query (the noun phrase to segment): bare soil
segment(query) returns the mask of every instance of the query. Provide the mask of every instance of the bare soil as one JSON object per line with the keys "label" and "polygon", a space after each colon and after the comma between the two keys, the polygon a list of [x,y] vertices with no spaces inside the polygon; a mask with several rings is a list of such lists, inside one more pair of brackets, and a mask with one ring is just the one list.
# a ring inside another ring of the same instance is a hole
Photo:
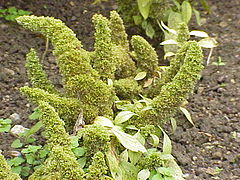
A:
{"label": "bare soil", "polygon": [[[202,73],[202,77],[195,92],[189,99],[188,109],[191,113],[196,127],[192,127],[182,116],[179,117],[177,131],[170,136],[173,141],[173,153],[182,169],[187,179],[202,180],[218,179],[223,180],[240,180],[240,78],[239,74],[240,70],[240,0],[208,0],[212,10],[211,15],[204,15],[203,20],[205,22],[202,27],[196,27],[207,32],[219,42],[219,46],[215,49],[210,63]],[[26,127],[31,127],[35,122],[28,120],[28,115],[31,113],[33,106],[19,93],[18,88],[29,84],[24,66],[26,54],[30,48],[35,48],[41,57],[45,48],[45,40],[37,34],[29,32],[15,23],[0,19],[0,118],[8,118],[11,114],[16,113],[20,115],[20,119],[13,122],[13,124],[20,124]],[[66,23],[77,35],[84,45],[87,50],[92,50],[93,46],[93,28],[91,22],[92,15],[96,13],[100,13],[108,16],[110,10],[115,9],[116,5],[111,1],[98,5],[92,5],[89,0],[51,0],[40,0],[36,1],[28,0],[0,0],[0,9],[14,6],[17,8],[31,11],[33,15],[44,16],[52,16],[60,19]],[[57,68],[52,54],[48,53],[44,61],[44,67],[49,74],[49,78],[53,81],[55,85],[61,87]],[[10,144],[16,138],[6,133],[0,133],[0,149],[4,150],[4,155],[11,149]],[[210,64],[216,61],[220,56],[225,64],[224,66],[216,66]],[[216,173],[216,168],[222,169],[220,173]],[[49,51],[51,53],[51,45]]]}

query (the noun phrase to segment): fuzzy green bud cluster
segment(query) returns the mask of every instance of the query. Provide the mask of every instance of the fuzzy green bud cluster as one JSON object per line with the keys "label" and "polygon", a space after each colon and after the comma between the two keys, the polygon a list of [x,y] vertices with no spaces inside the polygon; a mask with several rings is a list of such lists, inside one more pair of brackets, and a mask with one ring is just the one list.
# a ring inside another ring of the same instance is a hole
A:
{"label": "fuzzy green bud cluster", "polygon": [[0,152],[0,179],[5,180],[19,180],[21,179],[19,175],[15,173],[12,172],[10,166],[9,166],[1,153],[1,150]]}
{"label": "fuzzy green bud cluster", "polygon": [[30,99],[30,100],[39,105],[40,102],[42,101],[47,102],[53,107],[54,107],[59,115],[66,124],[66,127],[72,127],[75,122],[77,117],[80,112],[80,107],[79,102],[77,99],[73,98],[60,97],[60,96],[55,94],[51,94],[41,89],[37,88],[35,88],[25,87],[27,86],[20,88],[20,91]]}
{"label": "fuzzy green bud cluster", "polygon": [[[183,62],[175,76],[164,85],[161,88],[159,95],[153,98],[152,109],[145,111],[141,112],[140,118],[144,120],[143,124],[147,125],[148,124],[156,124],[155,118],[162,122],[163,122],[174,115],[179,107],[184,102],[188,95],[193,89],[196,82],[200,77],[200,73],[203,68],[202,61],[203,57],[201,48],[196,41],[189,41],[184,44],[179,51],[181,55],[183,49],[187,49],[184,57]],[[178,57],[178,55],[175,56]]]}
{"label": "fuzzy green bud cluster", "polygon": [[97,124],[92,124],[94,125],[88,125],[83,128],[79,131],[78,132],[78,136],[82,138],[82,145],[88,149],[87,153],[89,157],[90,157],[99,151],[102,152],[106,152],[109,150],[110,136],[110,135],[106,128],[102,126]]}
{"label": "fuzzy green bud cluster", "polygon": [[114,85],[115,91],[117,95],[120,99],[131,99],[135,98],[139,93],[140,95],[140,93],[142,89],[140,85],[135,80],[130,78],[125,78],[127,79],[121,79],[114,81]]}
{"label": "fuzzy green bud cluster", "polygon": [[41,111],[41,118],[45,127],[45,130],[47,134],[47,138],[48,148],[50,152],[49,157],[45,160],[44,164],[39,167],[29,178],[30,180],[39,179],[47,179],[51,178],[58,179],[69,179],[76,180],[83,179],[83,171],[80,167],[71,149],[70,138],[64,127],[64,123],[59,117],[57,113],[52,106],[42,100],[39,104],[39,108]]}
{"label": "fuzzy green bud cluster", "polygon": [[[140,94],[152,99],[145,109],[137,112],[138,116],[130,120],[131,124],[141,128],[141,133],[147,136],[150,134],[155,134],[154,126],[159,125],[175,114],[176,111],[192,90],[197,80],[202,69],[202,52],[197,42],[193,41],[188,42],[187,29],[184,24],[180,25],[178,33],[178,40],[181,44],[174,58],[165,72],[164,71],[159,79],[153,76],[155,72],[159,69],[157,54],[152,46],[143,38],[139,36],[133,36],[130,41],[133,51],[130,50],[129,43],[122,20],[114,10],[108,19],[100,15],[93,16],[93,23],[95,27],[95,37],[94,52],[89,52],[83,49],[81,43],[71,29],[70,29],[61,21],[50,17],[22,16],[17,19],[18,23],[30,30],[41,33],[52,42],[54,49],[53,53],[56,58],[59,71],[63,78],[63,84],[64,92],[60,93],[54,87],[48,79],[40,63],[35,51],[31,49],[27,57],[26,65],[28,76],[34,88],[24,87],[19,90],[32,101],[38,105],[42,113],[41,118],[47,133],[47,141],[50,152],[49,156],[42,166],[35,171],[29,178],[33,179],[101,179],[109,172],[105,160],[105,153],[109,151],[110,144],[114,138],[110,138],[109,130],[102,126],[94,123],[96,116],[103,116],[113,119],[114,115],[114,100],[119,99],[128,101],[139,100]],[[79,128],[77,134],[80,138],[80,144],[87,148],[86,157],[91,163],[88,162],[85,167],[88,167],[85,174],[78,163],[71,149],[69,136],[65,129],[72,131],[73,127],[77,124],[79,115],[83,114],[81,128]],[[139,162],[139,166],[144,169],[152,169],[157,166],[160,167],[163,162],[159,153],[151,153]],[[134,80],[135,75],[143,71],[147,73],[146,78],[139,81]],[[146,88],[143,88],[144,81],[153,78],[155,79],[153,83]]]}
{"label": "fuzzy green bud cluster", "polygon": [[184,43],[189,40],[190,36],[188,27],[186,23],[179,23],[177,30],[177,36],[176,40],[180,45]]}
{"label": "fuzzy green bud cluster", "polygon": [[103,153],[99,151],[100,152],[96,152],[92,158],[92,162],[88,169],[88,173],[86,175],[86,179],[89,180],[98,179],[102,180],[100,179],[105,179],[104,177],[107,173],[108,168],[105,161],[105,157]]}
{"label": "fuzzy green bud cluster", "polygon": [[57,93],[54,87],[50,81],[49,79],[48,81],[47,75],[43,70],[42,66],[38,57],[35,50],[34,49],[30,49],[30,52],[27,54],[25,66],[28,71],[27,70],[29,80],[31,81],[33,87],[42,89],[50,93]]}
{"label": "fuzzy green bud cluster", "polygon": [[137,66],[138,67],[143,71],[146,71],[151,77],[151,73],[155,72],[158,66],[158,57],[156,52],[152,46],[143,38],[140,36],[133,36],[131,42],[133,48],[136,56]]}
{"label": "fuzzy green bud cluster", "polygon": [[94,47],[95,47],[94,57],[92,61],[93,63],[93,68],[98,71],[99,74],[103,80],[112,79],[114,79],[114,75],[116,68],[115,63],[116,65],[115,59],[113,55],[113,51],[112,49],[113,47],[111,37],[111,30],[109,24],[110,24],[109,20],[101,15],[94,15],[93,18],[93,22],[95,29],[95,43]]}
{"label": "fuzzy green bud cluster", "polygon": [[163,165],[164,161],[162,157],[161,158],[161,153],[159,152],[152,152],[150,153],[149,153],[145,156],[138,162],[138,167],[139,165],[140,169],[147,169],[152,170],[156,167],[161,167]]}

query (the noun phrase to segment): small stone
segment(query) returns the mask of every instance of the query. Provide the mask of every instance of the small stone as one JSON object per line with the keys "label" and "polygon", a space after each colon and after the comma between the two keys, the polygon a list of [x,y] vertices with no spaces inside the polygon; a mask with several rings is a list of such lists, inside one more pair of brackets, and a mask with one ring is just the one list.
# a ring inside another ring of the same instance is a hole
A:
{"label": "small stone", "polygon": [[0,28],[4,29],[8,28],[8,25],[6,24],[2,24],[1,23]]}
{"label": "small stone", "polygon": [[16,73],[12,70],[7,68],[3,68],[3,72],[8,75],[14,76],[15,74]]}
{"label": "small stone", "polygon": [[226,92],[226,90],[225,89],[220,87],[220,88],[217,89],[217,92],[220,93]]}
{"label": "small stone", "polygon": [[202,25],[207,23],[207,19],[205,18],[201,18],[201,19],[200,21]]}
{"label": "small stone", "polygon": [[187,178],[191,175],[187,173],[183,174],[184,179],[185,178]]}
{"label": "small stone", "polygon": [[231,79],[230,81],[231,83],[235,83],[237,82],[233,79]]}
{"label": "small stone", "polygon": [[118,6],[117,5],[113,5],[112,7],[114,10],[118,9]]}
{"label": "small stone", "polygon": [[213,153],[212,152],[212,157],[215,159],[221,159],[222,157],[222,153],[218,151],[217,151]]}
{"label": "small stone", "polygon": [[69,3],[71,6],[75,6],[75,3],[72,1],[71,1]]}
{"label": "small stone", "polygon": [[29,129],[27,128],[26,128],[21,125],[15,125],[10,131],[11,134],[15,136],[19,136],[20,134],[25,132],[25,131]]}
{"label": "small stone", "polygon": [[8,117],[14,121],[20,120],[20,115],[16,113],[14,113],[10,115],[10,116]]}
{"label": "small stone", "polygon": [[75,16],[74,15],[71,19],[71,21],[73,21],[77,20],[77,17]]}
{"label": "small stone", "polygon": [[21,157],[22,156],[21,152],[17,151],[9,151],[8,154],[9,156],[14,157]]}
{"label": "small stone", "polygon": [[198,89],[198,93],[201,94],[204,90],[206,88],[202,87],[199,87]]}
{"label": "small stone", "polygon": [[225,27],[229,25],[225,22],[223,21],[218,24],[222,27]]}
{"label": "small stone", "polygon": [[196,161],[198,158],[195,156],[192,157],[193,161]]}

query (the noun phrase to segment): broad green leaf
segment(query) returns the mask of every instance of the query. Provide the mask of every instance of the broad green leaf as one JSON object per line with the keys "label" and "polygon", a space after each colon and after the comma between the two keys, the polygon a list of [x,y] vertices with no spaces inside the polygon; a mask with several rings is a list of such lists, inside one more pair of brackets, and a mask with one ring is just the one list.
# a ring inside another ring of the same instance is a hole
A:
{"label": "broad green leaf", "polygon": [[78,147],[71,150],[73,151],[73,152],[77,158],[83,156],[85,154],[86,150],[86,149],[82,147]]}
{"label": "broad green leaf", "polygon": [[157,174],[157,172],[154,168],[150,173],[149,180],[152,180],[152,177]]}
{"label": "broad green leaf", "polygon": [[176,0],[172,0],[175,5],[176,6],[179,11],[181,7],[181,6],[179,2]]}
{"label": "broad green leaf", "polygon": [[136,137],[130,135],[123,132],[119,130],[115,127],[113,127],[111,131],[112,131],[113,134],[117,137],[120,142],[125,148],[135,152],[147,152],[145,148],[136,138]]}
{"label": "broad green leaf", "polygon": [[198,43],[201,47],[208,48],[212,48],[217,47],[218,43],[217,42],[214,38],[208,37],[209,38],[205,38],[199,41]]}
{"label": "broad green leaf", "polygon": [[169,161],[170,160],[174,160],[174,157],[170,154],[161,154],[161,159],[164,160]]}
{"label": "broad green leaf", "polygon": [[42,146],[41,146],[27,145],[29,146],[21,151],[21,152],[25,154],[30,153],[34,153],[38,151],[38,150],[42,148]]}
{"label": "broad green leaf", "polygon": [[141,24],[143,20],[141,16],[140,15],[138,16],[133,16],[133,18],[135,25],[140,25]]}
{"label": "broad green leaf", "polygon": [[22,9],[18,10],[18,15],[20,16],[32,14],[30,13],[32,12],[21,10]]}
{"label": "broad green leaf", "polygon": [[172,130],[174,133],[177,127],[176,119],[174,118],[170,118],[171,122]]}
{"label": "broad green leaf", "polygon": [[120,167],[123,173],[123,179],[126,180],[136,180],[136,179],[138,172],[138,168],[131,163],[123,161],[123,162],[120,163]]}
{"label": "broad green leaf", "polygon": [[6,20],[11,21],[15,21],[15,19],[19,16],[15,15],[11,15],[13,14],[9,15],[6,15],[5,18]]}
{"label": "broad green leaf", "polygon": [[[179,23],[182,23],[182,14],[178,12],[170,11],[168,18],[168,28],[175,29],[177,29],[179,25]],[[170,35],[176,34],[175,35],[178,33],[174,33]]]}
{"label": "broad green leaf", "polygon": [[108,164],[111,174],[114,179],[115,180],[122,180],[123,178],[123,174],[122,170],[119,165],[119,162],[116,157],[113,151],[111,150],[107,152],[106,153],[106,159],[107,157]]}
{"label": "broad green leaf", "polygon": [[149,22],[145,30],[147,36],[151,38],[152,39],[155,34],[155,30],[154,29],[150,23]]}
{"label": "broad green leaf", "polygon": [[142,156],[142,153],[140,152],[134,152],[130,150],[128,150],[128,156],[130,160],[130,162],[134,165],[139,161]]}
{"label": "broad green leaf", "polygon": [[118,114],[115,118],[114,121],[115,124],[120,124],[129,120],[132,116],[136,115],[136,114],[130,111],[122,111],[119,113]]}
{"label": "broad green leaf", "polygon": [[180,109],[183,113],[189,122],[194,126],[195,126],[192,120],[191,115],[187,109],[182,107],[180,107]]}
{"label": "broad green leaf", "polygon": [[134,136],[144,147],[145,143],[145,139],[140,132],[139,130],[135,135],[134,133]]}
{"label": "broad green leaf", "polygon": [[21,157],[16,157],[7,161],[10,166],[18,166],[24,162],[26,162],[24,161],[26,160]]}
{"label": "broad green leaf", "polygon": [[120,155],[120,160],[126,162],[128,161],[128,151],[126,148]]}
{"label": "broad green leaf", "polygon": [[201,26],[201,19],[199,11],[194,8],[193,7],[193,12],[195,16],[197,24],[200,26]]}
{"label": "broad green leaf", "polygon": [[169,176],[170,177],[174,175],[174,169],[167,167],[160,167],[156,169],[158,173],[163,174],[161,175]]}
{"label": "broad green leaf", "polygon": [[175,55],[175,53],[171,52],[167,52],[166,54],[165,52],[164,59],[168,59],[167,58]]}
{"label": "broad green leaf", "polygon": [[137,179],[140,180],[147,180],[150,175],[150,173],[149,169],[145,169],[141,170],[138,174]]}
{"label": "broad green leaf", "polygon": [[40,115],[41,117],[41,112],[39,108],[35,108],[33,113],[31,115],[30,114],[28,118],[31,120],[34,120],[39,119]]}
{"label": "broad green leaf", "polygon": [[138,131],[140,129],[136,128],[136,126],[132,125],[128,125],[127,124],[126,129],[137,130]]}
{"label": "broad green leaf", "polygon": [[157,147],[159,144],[159,140],[158,136],[157,136],[154,134],[150,134],[151,137],[153,141],[153,145],[152,143],[153,147]]}
{"label": "broad green leaf", "polygon": [[167,167],[171,168],[172,170],[173,168],[174,174],[174,178],[177,180],[184,180],[182,170],[181,169],[175,161],[173,158],[171,161],[170,159],[167,163]]}
{"label": "broad green leaf", "polygon": [[30,167],[23,167],[22,166],[21,175],[26,177],[29,176],[31,169]]}
{"label": "broad green leaf", "polygon": [[188,34],[193,35],[199,37],[209,37],[207,33],[203,31],[200,31],[194,30],[192,31]]}
{"label": "broad green leaf", "polygon": [[171,154],[172,150],[172,146],[170,138],[168,136],[163,129],[159,126],[158,126],[161,130],[164,136],[163,137],[163,153],[166,154]]}
{"label": "broad green leaf", "polygon": [[185,23],[188,24],[189,20],[190,21],[192,14],[192,10],[191,5],[188,1],[184,1],[181,6],[182,10],[182,18]]}
{"label": "broad green leaf", "polygon": [[35,160],[34,154],[30,153],[32,154],[27,154],[25,155],[27,163],[29,164],[33,164]]}
{"label": "broad green leaf", "polygon": [[11,168],[12,172],[17,173],[15,174],[20,174],[22,169],[22,167],[20,166],[16,166],[18,167],[13,167]]}
{"label": "broad green leaf", "polygon": [[8,119],[0,119],[0,132],[9,132],[9,131],[11,127],[12,120],[7,118]]}
{"label": "broad green leaf", "polygon": [[17,9],[14,7],[10,7],[9,9],[8,7],[8,12],[11,14],[17,14]]}
{"label": "broad green leaf", "polygon": [[28,137],[40,130],[43,126],[43,125],[42,121],[37,122],[33,127],[32,125],[31,129],[27,130],[24,136],[27,138]]}
{"label": "broad green leaf", "polygon": [[157,173],[158,174],[156,174],[150,179],[153,180],[163,180],[165,179],[161,176],[163,175],[161,175]]}
{"label": "broad green leaf", "polygon": [[83,157],[77,160],[77,161],[79,164],[81,168],[85,168],[84,167],[86,164],[87,157]]}
{"label": "broad green leaf", "polygon": [[0,127],[0,132],[9,132],[9,131],[11,127],[11,125],[4,125]]}
{"label": "broad green leaf", "polygon": [[147,19],[149,15],[150,9],[152,2],[152,0],[137,0],[138,6],[138,8],[140,12],[144,19]]}
{"label": "broad green leaf", "polygon": [[96,117],[96,119],[94,121],[95,124],[97,124],[101,125],[105,127],[109,127],[112,128],[114,126],[111,120],[102,116],[100,116]]}
{"label": "broad green leaf", "polygon": [[43,149],[38,152],[39,154],[39,156],[41,159],[46,157],[49,152],[47,149]]}
{"label": "broad green leaf", "polygon": [[160,43],[160,45],[175,45],[179,43],[175,40],[171,39],[167,40],[166,40]]}
{"label": "broad green leaf", "polygon": [[17,139],[13,141],[11,145],[12,148],[19,148],[23,146],[23,144],[19,141],[21,140]]}
{"label": "broad green leaf", "polygon": [[153,100],[149,98],[145,97],[141,95],[139,96],[143,99],[138,101],[141,102],[145,102],[147,105],[152,104]]}
{"label": "broad green leaf", "polygon": [[71,144],[71,148],[75,148],[79,146],[78,139],[79,141],[79,137],[77,136],[70,136]]}
{"label": "broad green leaf", "polygon": [[12,122],[12,120],[8,118],[6,119],[0,119],[0,126],[3,124],[11,124]]}
{"label": "broad green leaf", "polygon": [[147,74],[146,72],[140,72],[135,76],[134,80],[138,80],[136,81],[141,80],[145,78]]}
{"label": "broad green leaf", "polygon": [[36,139],[32,137],[28,137],[27,136],[26,141],[28,144],[32,143],[36,141]]}

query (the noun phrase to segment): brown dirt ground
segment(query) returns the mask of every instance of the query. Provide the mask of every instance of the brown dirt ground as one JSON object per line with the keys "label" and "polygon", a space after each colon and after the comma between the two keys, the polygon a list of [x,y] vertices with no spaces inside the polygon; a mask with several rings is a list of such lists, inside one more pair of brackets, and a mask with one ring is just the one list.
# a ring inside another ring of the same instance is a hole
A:
{"label": "brown dirt ground", "polygon": [[[197,89],[189,100],[188,108],[195,123],[195,127],[192,127],[184,118],[180,117],[179,125],[175,133],[171,137],[173,141],[173,152],[187,179],[202,180],[214,179],[229,180],[240,180],[240,125],[239,121],[240,117],[240,49],[240,0],[208,0],[212,10],[212,14],[208,15],[204,18],[205,22],[203,26],[199,28],[209,33],[219,41],[219,46],[215,49],[211,62],[216,61],[219,55],[226,64],[223,66],[208,65],[203,72]],[[39,52],[39,56],[43,53],[45,46],[45,42],[43,38],[35,34],[25,30],[16,24],[0,19],[0,118],[7,118],[14,113],[18,113],[21,118],[12,124],[21,124],[26,127],[31,127],[33,123],[27,119],[28,115],[31,111],[32,107],[18,91],[18,88],[29,84],[26,75],[24,66],[25,56],[29,49],[33,47]],[[91,50],[93,42],[93,30],[90,19],[94,13],[101,13],[107,16],[110,10],[117,8],[112,1],[98,5],[91,5],[89,1],[85,0],[51,0],[53,1],[43,0],[34,1],[30,0],[0,0],[0,8],[6,8],[11,6],[30,11],[35,15],[51,16],[63,20],[70,28],[74,30],[78,37],[83,43],[86,49]],[[53,56],[48,53],[44,66],[54,84],[60,87],[60,79],[56,72],[58,71]],[[0,133],[0,148],[7,152],[10,148],[10,144],[15,138],[7,134]],[[223,169],[219,174],[212,175],[216,167]]]}

